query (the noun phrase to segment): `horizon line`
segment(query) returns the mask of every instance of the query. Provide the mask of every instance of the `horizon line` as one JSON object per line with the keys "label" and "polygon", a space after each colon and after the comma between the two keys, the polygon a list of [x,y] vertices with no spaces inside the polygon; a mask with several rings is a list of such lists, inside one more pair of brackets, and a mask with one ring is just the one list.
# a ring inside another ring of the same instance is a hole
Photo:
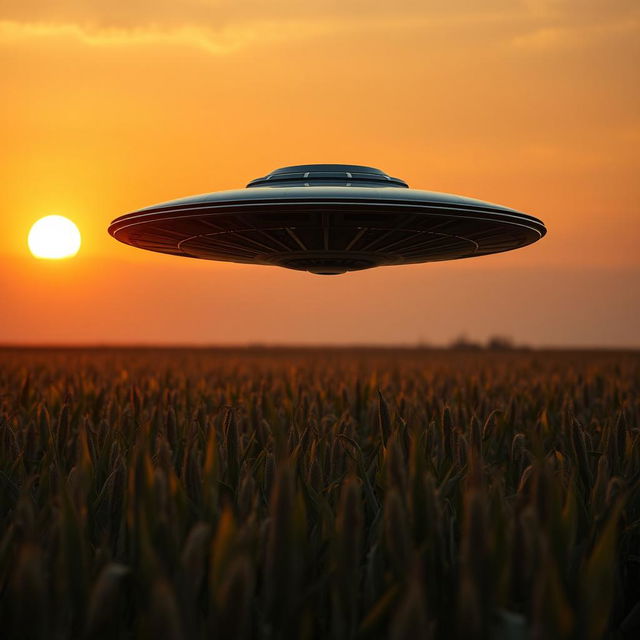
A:
{"label": "horizon line", "polygon": [[433,344],[425,342],[401,343],[348,343],[312,342],[289,343],[253,341],[241,343],[196,343],[180,342],[156,343],[134,342],[80,342],[76,343],[18,342],[0,343],[0,351],[21,350],[168,350],[219,350],[223,351],[242,350],[246,351],[273,350],[349,350],[464,351],[510,352],[523,351],[569,351],[636,352],[640,351],[640,345],[534,345],[514,343],[510,346],[496,347],[489,346],[487,341],[468,340],[467,346],[452,344]]}

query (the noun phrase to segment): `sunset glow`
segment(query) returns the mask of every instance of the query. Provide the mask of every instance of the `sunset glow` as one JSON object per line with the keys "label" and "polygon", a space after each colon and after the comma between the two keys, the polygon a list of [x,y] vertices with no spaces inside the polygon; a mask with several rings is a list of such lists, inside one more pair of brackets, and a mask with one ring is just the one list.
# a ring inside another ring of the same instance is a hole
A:
{"label": "sunset glow", "polygon": [[[640,314],[640,180],[640,85],[636,77],[640,52],[640,7],[636,1],[570,0],[477,3],[470,0],[383,3],[341,2],[169,2],[27,3],[8,0],[0,11],[0,103],[0,291],[5,309],[0,339],[10,342],[228,343],[446,343],[462,333],[481,340],[496,332],[535,345],[640,345],[637,318]],[[112,219],[140,208],[186,196],[244,187],[250,180],[287,165],[334,162],[370,165],[404,179],[411,188],[464,195],[523,211],[544,221],[549,232],[541,242],[510,253],[469,260],[375,269],[324,281],[281,269],[176,258],[122,245],[106,233]],[[37,213],[61,212],[81,228],[83,247],[75,260],[61,261],[55,270],[29,256],[24,243]]]}

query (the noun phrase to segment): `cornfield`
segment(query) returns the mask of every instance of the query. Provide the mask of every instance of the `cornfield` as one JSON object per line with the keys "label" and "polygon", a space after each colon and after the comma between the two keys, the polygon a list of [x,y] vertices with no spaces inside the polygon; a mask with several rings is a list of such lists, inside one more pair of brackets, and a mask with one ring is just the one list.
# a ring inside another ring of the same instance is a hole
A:
{"label": "cornfield", "polygon": [[588,639],[637,637],[640,627],[640,353],[504,351],[236,349],[200,350],[6,350],[0,351],[0,635],[5,638],[301,639],[395,638]]}

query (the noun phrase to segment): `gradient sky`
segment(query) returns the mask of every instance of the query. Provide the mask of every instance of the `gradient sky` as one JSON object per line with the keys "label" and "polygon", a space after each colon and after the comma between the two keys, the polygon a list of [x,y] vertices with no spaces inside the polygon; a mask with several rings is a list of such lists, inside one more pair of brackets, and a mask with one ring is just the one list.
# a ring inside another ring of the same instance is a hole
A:
{"label": "gradient sky", "polygon": [[[533,345],[640,345],[640,82],[640,10],[637,0],[442,0],[348,1],[116,0],[79,1],[2,0],[0,14],[0,343],[351,343],[445,343],[463,332],[475,340],[499,333]],[[309,162],[342,162],[376,166],[418,188],[462,194],[510,206],[542,218],[550,231],[540,243],[511,253],[450,263],[384,268],[324,278],[281,269],[183,259],[140,251],[115,242],[105,231],[111,219],[140,207],[187,195],[237,187],[280,166]],[[31,223],[48,214],[66,215],[80,226],[84,245],[76,258],[60,261],[35,260],[25,242]]]}

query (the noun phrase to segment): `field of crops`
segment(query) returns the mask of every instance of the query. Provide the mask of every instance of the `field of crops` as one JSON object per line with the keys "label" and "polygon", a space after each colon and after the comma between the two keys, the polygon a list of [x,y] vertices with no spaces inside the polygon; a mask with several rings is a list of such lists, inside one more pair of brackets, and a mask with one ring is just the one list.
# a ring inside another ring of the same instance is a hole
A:
{"label": "field of crops", "polygon": [[462,352],[427,350],[7,350],[0,351],[0,636],[4,638],[143,638],[154,639],[415,638],[582,639],[638,637],[640,620],[640,353]]}

